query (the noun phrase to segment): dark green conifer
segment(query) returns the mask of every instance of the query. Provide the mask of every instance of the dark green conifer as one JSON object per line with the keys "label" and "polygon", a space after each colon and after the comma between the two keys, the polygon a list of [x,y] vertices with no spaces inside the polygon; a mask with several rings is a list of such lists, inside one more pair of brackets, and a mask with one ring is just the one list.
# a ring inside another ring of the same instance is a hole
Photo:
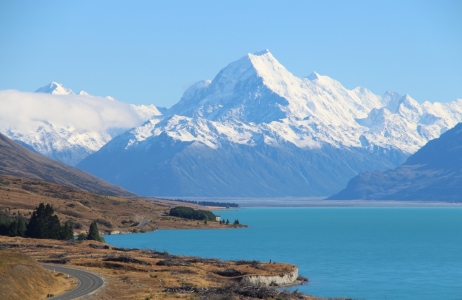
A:
{"label": "dark green conifer", "polygon": [[22,219],[20,217],[17,221],[17,226],[18,236],[25,237],[26,235],[26,225]]}
{"label": "dark green conifer", "polygon": [[72,240],[74,239],[74,235],[73,226],[70,222],[66,222],[62,228],[61,229],[61,234],[60,239],[65,240]]}
{"label": "dark green conifer", "polygon": [[8,230],[8,235],[12,237],[18,236],[18,226],[17,221],[14,221],[10,223]]}
{"label": "dark green conifer", "polygon": [[91,240],[102,241],[102,239],[99,234],[99,230],[96,221],[93,221],[90,226],[89,231],[87,238],[87,240]]}
{"label": "dark green conifer", "polygon": [[26,236],[34,238],[42,238],[59,239],[61,234],[61,226],[58,217],[54,213],[53,208],[48,204],[45,206],[42,202],[33,213],[27,226],[26,227]]}

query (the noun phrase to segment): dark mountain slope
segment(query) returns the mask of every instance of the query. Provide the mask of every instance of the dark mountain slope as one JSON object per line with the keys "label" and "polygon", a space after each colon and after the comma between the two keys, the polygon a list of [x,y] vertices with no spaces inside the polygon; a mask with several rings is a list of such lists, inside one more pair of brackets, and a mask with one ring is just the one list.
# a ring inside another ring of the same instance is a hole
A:
{"label": "dark mountain slope", "polygon": [[362,173],[350,180],[346,188],[337,194],[330,197],[327,199],[343,199],[410,200],[447,201],[451,201],[462,202],[462,123],[458,123],[453,129],[449,130],[439,138],[429,142],[413,155],[409,157],[405,163],[399,167],[385,172],[372,172]]}
{"label": "dark mountain slope", "polygon": [[11,175],[36,179],[40,179],[51,182],[61,184],[95,193],[108,195],[133,196],[133,194],[117,186],[113,185],[85,172],[53,160],[31,151],[27,149],[0,133],[0,174]]}
{"label": "dark mountain slope", "polygon": [[[176,141],[165,134],[151,139],[149,147],[140,146],[127,149],[117,147],[117,143],[125,138],[121,136],[116,138],[97,152],[84,160],[77,166],[99,177],[145,196],[172,196],[245,197],[325,196],[333,191],[340,190],[347,180],[356,174],[355,170],[363,171],[365,166],[386,169],[393,165],[382,159],[380,155],[371,153],[362,149],[337,149],[326,145],[322,149],[306,150],[289,145],[277,148],[263,143],[253,147],[244,145],[228,144],[218,149],[212,149],[200,143]],[[396,160],[404,159],[396,152]]]}

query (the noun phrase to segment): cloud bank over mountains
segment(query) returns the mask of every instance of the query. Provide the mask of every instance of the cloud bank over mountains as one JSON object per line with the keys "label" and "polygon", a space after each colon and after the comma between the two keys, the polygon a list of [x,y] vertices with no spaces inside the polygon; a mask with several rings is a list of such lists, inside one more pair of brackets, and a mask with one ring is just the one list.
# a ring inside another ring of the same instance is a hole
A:
{"label": "cloud bank over mountains", "polygon": [[[78,95],[58,84],[53,90],[42,88],[37,93],[22,92],[14,90],[8,90],[0,91],[0,131],[12,139],[20,141],[30,146],[36,151],[50,157],[60,160],[69,164],[74,165],[89,154],[95,152],[115,136],[129,129],[141,124],[153,116],[162,114],[154,105],[133,105],[102,97],[93,96],[86,94]],[[72,151],[79,152],[74,155]]]}
{"label": "cloud bank over mountains", "polygon": [[267,50],[247,55],[227,65],[213,79],[199,82],[187,89],[179,102],[167,110],[160,110],[153,105],[144,106],[121,103],[110,97],[94,97],[85,92],[76,93],[55,82],[41,88],[35,94],[15,91],[0,91],[0,131],[40,153],[78,167],[108,181],[140,194],[151,196],[229,196],[234,197],[327,196],[344,188],[350,178],[363,171],[384,170],[398,166],[429,141],[436,138],[462,120],[462,99],[447,103],[418,103],[408,95],[388,91],[381,97],[362,87],[349,90],[332,78],[315,73],[305,77],[294,76]]}

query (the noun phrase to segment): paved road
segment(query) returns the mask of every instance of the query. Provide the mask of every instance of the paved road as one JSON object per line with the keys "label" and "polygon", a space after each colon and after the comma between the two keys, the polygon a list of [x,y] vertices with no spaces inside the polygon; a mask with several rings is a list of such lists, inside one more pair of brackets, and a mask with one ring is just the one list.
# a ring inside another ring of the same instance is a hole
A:
{"label": "paved road", "polygon": [[60,266],[58,265],[42,264],[43,267],[50,270],[54,270],[57,272],[68,274],[78,279],[79,283],[78,287],[71,291],[65,294],[51,298],[49,299],[58,300],[68,300],[77,298],[91,293],[101,288],[104,284],[104,280],[99,276],[93,273],[77,269]]}

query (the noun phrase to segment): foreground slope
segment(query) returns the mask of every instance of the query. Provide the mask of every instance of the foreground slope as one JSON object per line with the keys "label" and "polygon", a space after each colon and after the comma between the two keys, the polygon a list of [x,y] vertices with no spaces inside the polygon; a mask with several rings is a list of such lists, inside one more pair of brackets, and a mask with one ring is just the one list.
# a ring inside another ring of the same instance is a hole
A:
{"label": "foreground slope", "polygon": [[[23,238],[13,238],[0,236],[0,251],[7,251],[23,253],[42,261],[63,261],[68,262],[63,266],[79,269],[84,269],[102,276],[105,280],[105,288],[98,290],[98,299],[208,299],[299,299],[316,300],[321,298],[307,296],[297,292],[282,291],[276,284],[299,284],[303,282],[303,278],[298,276],[298,266],[279,262],[270,263],[253,260],[224,261],[212,258],[204,258],[169,254],[168,252],[151,249],[135,249],[119,248],[93,241],[85,241],[72,243],[65,241]],[[18,299],[41,299],[32,297]],[[272,287],[264,285],[272,283]]]}
{"label": "foreground slope", "polygon": [[156,196],[220,196],[243,197],[322,196],[335,193],[344,187],[350,178],[361,172],[373,170],[384,170],[397,166],[427,142],[462,120],[462,101],[445,104],[419,104],[410,97],[391,92],[378,96],[363,88],[349,90],[333,79],[314,73],[306,78],[296,77],[281,65],[268,50],[253,54],[249,54],[223,68],[214,79],[197,83],[186,91],[180,101],[160,117],[156,117],[116,138],[77,165],[81,169],[143,195]]}
{"label": "foreground slope", "polygon": [[114,195],[133,196],[133,194],[117,186],[113,185],[87,173],[41,155],[28,150],[12,140],[1,134],[0,135],[0,174],[11,175],[36,179],[40,179],[96,193],[108,195]]}
{"label": "foreground slope", "polygon": [[410,156],[404,164],[397,168],[383,172],[378,171],[360,174],[351,180],[348,184],[346,188],[337,194],[330,197],[329,199],[365,199],[388,200],[414,200],[447,201],[462,202],[462,123],[458,123],[453,129],[449,130],[439,138],[429,142],[412,156]]}
{"label": "foreground slope", "polygon": [[63,278],[60,278],[62,282],[59,282],[57,277],[53,273],[46,270],[36,261],[27,255],[20,253],[14,253],[1,248],[0,263],[0,284],[1,298],[4,299],[14,300],[31,299],[46,299],[48,294],[54,294],[61,290],[60,285],[63,285]]}

